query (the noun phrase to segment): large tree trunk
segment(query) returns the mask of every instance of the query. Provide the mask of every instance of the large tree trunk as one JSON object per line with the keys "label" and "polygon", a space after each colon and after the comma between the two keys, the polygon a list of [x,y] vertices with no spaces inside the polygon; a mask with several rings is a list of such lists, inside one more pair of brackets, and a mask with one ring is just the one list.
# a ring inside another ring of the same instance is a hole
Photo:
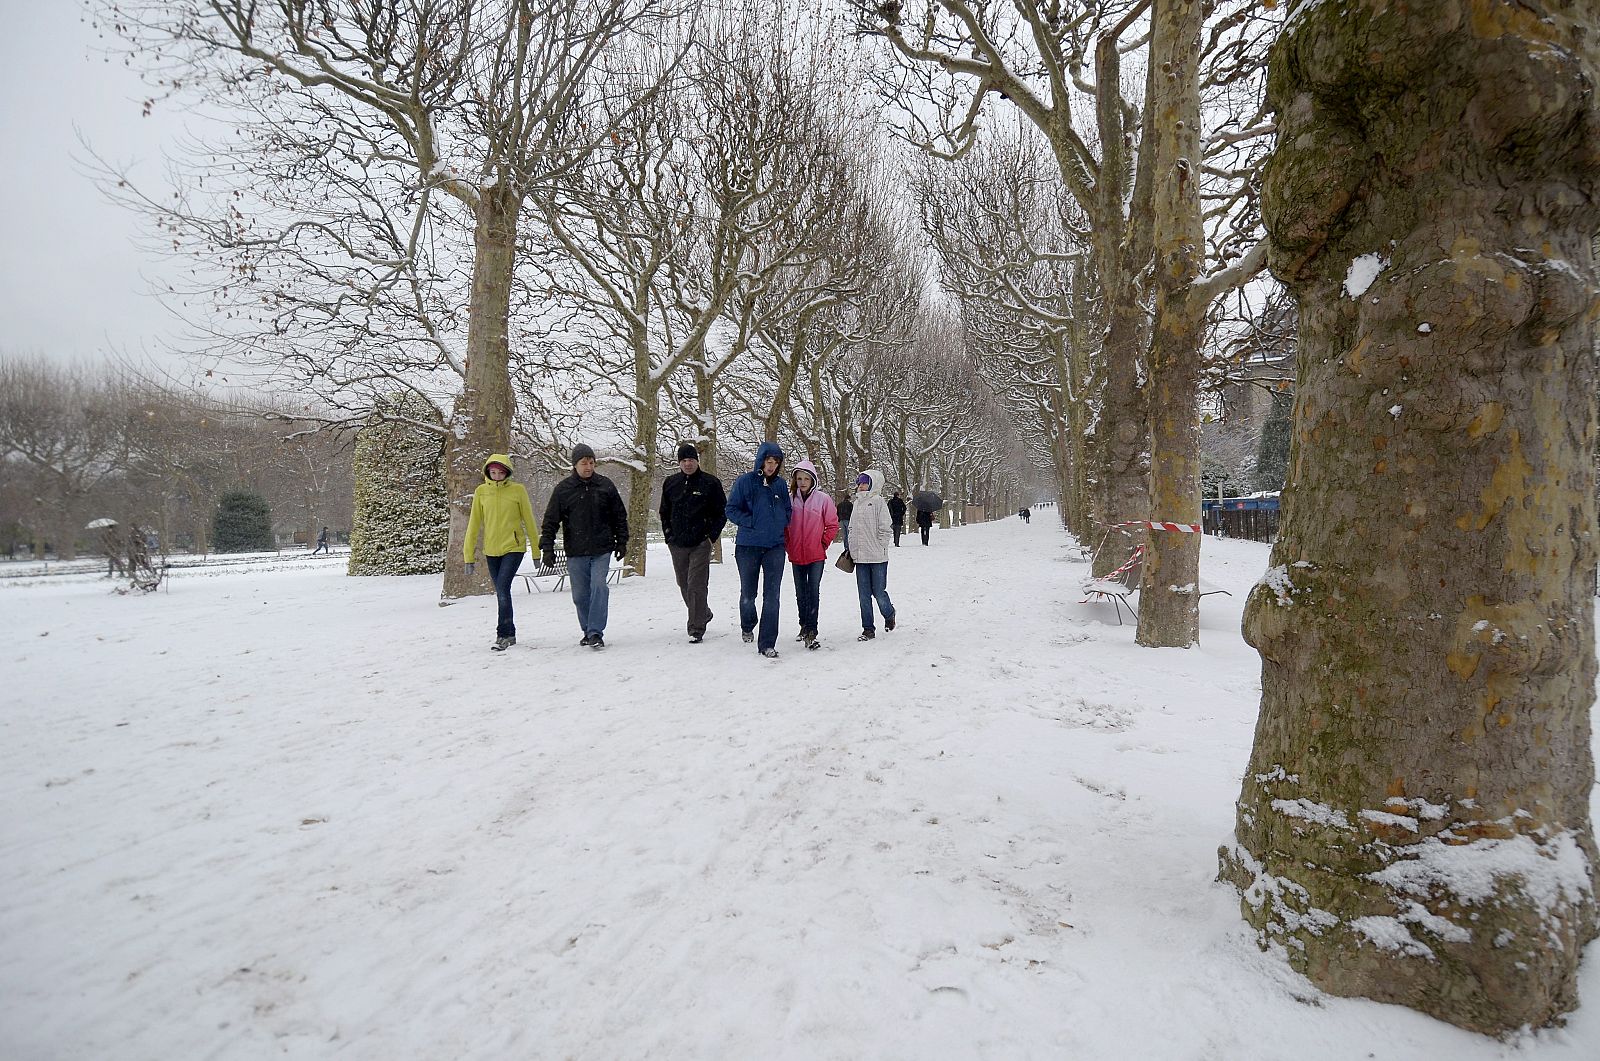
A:
{"label": "large tree trunk", "polygon": [[1590,244],[1600,202],[1599,28],[1593,3],[1555,0],[1462,0],[1432,4],[1301,4],[1273,50],[1268,94],[1282,126],[1263,194],[1273,270],[1299,298],[1301,329],[1289,483],[1271,569],[1248,601],[1244,631],[1263,658],[1261,715],[1238,806],[1235,845],[1221,849],[1222,874],[1242,890],[1244,916],[1324,990],[1408,1005],[1467,1028],[1493,1033],[1549,1022],[1573,1007],[1581,947],[1596,934],[1590,709],[1594,696],[1594,302]]}
{"label": "large tree trunk", "polygon": [[[1146,105],[1154,119],[1156,169],[1153,230],[1155,309],[1149,363],[1151,457],[1149,488],[1151,519],[1195,526],[1201,522],[1200,489],[1201,460],[1198,404],[1205,308],[1192,286],[1198,278],[1205,236],[1201,221],[1198,180],[1193,161],[1200,159],[1198,69],[1203,18],[1200,0],[1154,0]],[[1198,582],[1200,534],[1156,531],[1150,535],[1141,581],[1136,641],[1146,647],[1190,647],[1198,641]]]}
{"label": "large tree trunk", "polygon": [[653,482],[660,428],[659,390],[650,379],[651,363],[646,352],[636,376],[636,387],[634,448],[643,468],[632,470],[628,508],[629,534],[627,559],[636,574],[646,575],[647,534],[652,507]]}
{"label": "large tree trunk", "polygon": [[468,578],[461,558],[473,491],[483,482],[482,465],[489,454],[508,451],[515,403],[509,380],[508,323],[517,223],[522,201],[509,180],[502,180],[493,187],[484,189],[475,210],[474,255],[467,342],[466,373],[462,391],[455,401],[443,455],[445,484],[449,503],[449,529],[442,600],[493,592],[485,564],[478,565],[476,578]]}

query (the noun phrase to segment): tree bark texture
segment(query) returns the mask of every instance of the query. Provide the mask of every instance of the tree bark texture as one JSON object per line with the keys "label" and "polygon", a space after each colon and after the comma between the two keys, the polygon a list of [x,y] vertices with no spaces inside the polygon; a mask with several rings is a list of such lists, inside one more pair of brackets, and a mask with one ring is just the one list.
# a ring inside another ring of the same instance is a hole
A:
{"label": "tree bark texture", "polygon": [[652,505],[655,466],[660,429],[660,388],[650,380],[651,360],[647,355],[637,358],[634,448],[644,468],[631,470],[628,503],[629,540],[626,559],[636,574],[645,576],[647,557],[647,535]]}
{"label": "tree bark texture", "polygon": [[[1205,306],[1193,286],[1200,275],[1204,243],[1199,194],[1199,73],[1202,8],[1200,0],[1154,0],[1146,107],[1152,112],[1156,174],[1152,193],[1155,308],[1149,356],[1150,519],[1194,525],[1201,522],[1199,391]],[[1189,647],[1198,642],[1198,586],[1200,535],[1180,532],[1151,532],[1141,580],[1136,641],[1146,647]]]}
{"label": "tree bark texture", "polygon": [[483,480],[482,465],[489,454],[508,451],[515,403],[509,377],[508,323],[517,226],[522,200],[510,181],[505,180],[483,190],[474,210],[474,254],[467,341],[466,372],[462,391],[455,401],[444,451],[444,474],[449,507],[449,530],[442,600],[493,592],[485,564],[478,567],[476,578],[468,576],[461,559],[473,492]]}
{"label": "tree bark texture", "polygon": [[1280,117],[1280,140],[1263,187],[1272,269],[1298,297],[1301,323],[1289,482],[1271,568],[1246,605],[1245,634],[1263,658],[1261,715],[1237,810],[1236,843],[1221,850],[1222,876],[1240,887],[1244,917],[1324,990],[1403,1004],[1488,1034],[1552,1021],[1576,1004],[1574,978],[1583,944],[1596,935],[1590,710],[1594,695],[1594,321],[1597,316],[1590,237],[1600,225],[1599,27],[1594,3],[1574,0],[1440,0],[1427,4],[1305,0],[1293,10],[1272,55],[1268,99]]}

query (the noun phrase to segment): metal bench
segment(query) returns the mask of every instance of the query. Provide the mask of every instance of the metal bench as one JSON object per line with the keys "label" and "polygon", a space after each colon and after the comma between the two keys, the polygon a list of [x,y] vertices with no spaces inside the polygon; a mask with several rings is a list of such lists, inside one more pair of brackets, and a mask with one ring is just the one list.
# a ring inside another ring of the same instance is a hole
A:
{"label": "metal bench", "polygon": [[[555,565],[547,567],[542,561],[542,557],[536,554],[532,557],[533,571],[518,572],[517,577],[524,581],[529,593],[544,591],[536,580],[543,577],[557,577],[557,582],[552,591],[559,592],[566,585],[569,575],[567,554],[560,546],[554,550]],[[635,573],[626,559],[619,563],[614,563],[608,571],[607,580],[609,584],[619,584],[623,576]]]}
{"label": "metal bench", "polygon": [[[1136,603],[1130,599],[1140,591],[1145,545],[1137,545],[1127,560],[1115,570],[1103,578],[1086,580],[1081,586],[1086,598],[1079,603],[1098,603],[1110,600],[1115,607],[1119,625],[1123,624],[1122,611],[1127,609],[1129,620],[1137,617]],[[1197,598],[1215,594],[1232,595],[1230,591],[1197,578]]]}

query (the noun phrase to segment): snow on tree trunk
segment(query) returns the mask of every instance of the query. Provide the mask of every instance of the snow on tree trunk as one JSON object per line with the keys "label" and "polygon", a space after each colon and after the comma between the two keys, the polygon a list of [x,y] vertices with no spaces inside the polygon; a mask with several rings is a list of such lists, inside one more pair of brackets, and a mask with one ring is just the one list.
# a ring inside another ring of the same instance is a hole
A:
{"label": "snow on tree trunk", "polygon": [[1273,49],[1268,93],[1282,127],[1263,191],[1273,270],[1299,298],[1301,332],[1289,480],[1271,569],[1248,601],[1244,632],[1263,658],[1261,715],[1238,806],[1235,843],[1221,850],[1222,875],[1241,889],[1243,916],[1322,989],[1407,1005],[1488,1034],[1552,1021],[1577,1004],[1574,978],[1583,944],[1596,935],[1594,842],[1588,808],[1594,778],[1589,717],[1594,694],[1594,506],[1589,463],[1595,437],[1591,236],[1600,220],[1600,23],[1593,4],[1556,0],[1444,0],[1421,5],[1300,3]]}
{"label": "snow on tree trunk", "polygon": [[[1204,331],[1204,299],[1192,286],[1199,276],[1205,236],[1200,217],[1199,176],[1192,161],[1200,157],[1199,57],[1202,16],[1200,0],[1157,0],[1153,6],[1149,88],[1145,106],[1152,111],[1157,169],[1154,187],[1155,316],[1149,360],[1151,457],[1149,488],[1152,519],[1187,524],[1200,524],[1200,431],[1198,401]],[[1198,641],[1198,582],[1200,535],[1162,531],[1151,534],[1142,572],[1136,643],[1149,647],[1189,647]]]}
{"label": "snow on tree trunk", "polygon": [[482,464],[490,453],[509,451],[514,402],[509,376],[508,320],[515,255],[516,229],[522,200],[511,181],[504,179],[483,190],[475,209],[474,254],[467,341],[466,373],[463,388],[455,402],[443,457],[446,492],[449,500],[449,533],[442,594],[443,600],[493,592],[486,565],[479,565],[476,578],[468,577],[462,557],[473,492],[483,480]]}

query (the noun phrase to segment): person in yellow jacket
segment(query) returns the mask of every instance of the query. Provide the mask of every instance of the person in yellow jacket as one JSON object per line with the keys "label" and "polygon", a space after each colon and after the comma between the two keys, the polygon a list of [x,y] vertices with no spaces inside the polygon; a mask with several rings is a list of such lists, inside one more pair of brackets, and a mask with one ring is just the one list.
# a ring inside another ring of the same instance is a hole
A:
{"label": "person in yellow jacket", "polygon": [[474,490],[464,548],[464,559],[469,575],[473,572],[480,529],[483,537],[483,552],[495,590],[498,604],[497,635],[492,651],[503,651],[516,643],[511,591],[511,584],[526,551],[531,547],[537,552],[539,545],[538,525],[534,518],[525,486],[511,480],[513,465],[508,454],[491,454],[483,466],[484,482]]}

